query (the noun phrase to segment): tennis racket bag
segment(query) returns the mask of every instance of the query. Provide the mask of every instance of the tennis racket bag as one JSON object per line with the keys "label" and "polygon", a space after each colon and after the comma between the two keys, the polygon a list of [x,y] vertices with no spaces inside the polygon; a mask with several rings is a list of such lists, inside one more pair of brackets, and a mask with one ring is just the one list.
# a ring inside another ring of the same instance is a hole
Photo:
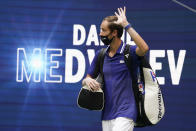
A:
{"label": "tennis racket bag", "polygon": [[138,76],[135,77],[133,73],[133,68],[131,63],[132,63],[131,59],[132,59],[130,52],[130,45],[127,44],[125,47],[124,54],[124,59],[126,64],[129,69],[130,73],[132,76],[132,78],[136,78],[137,79],[132,79],[132,86],[134,93],[138,111],[138,115],[137,120],[135,123],[136,128],[137,127],[141,127],[153,125],[157,124],[162,118],[164,116],[165,110],[163,98],[159,84],[155,75],[148,61],[145,57],[139,57],[140,61],[138,73]]}

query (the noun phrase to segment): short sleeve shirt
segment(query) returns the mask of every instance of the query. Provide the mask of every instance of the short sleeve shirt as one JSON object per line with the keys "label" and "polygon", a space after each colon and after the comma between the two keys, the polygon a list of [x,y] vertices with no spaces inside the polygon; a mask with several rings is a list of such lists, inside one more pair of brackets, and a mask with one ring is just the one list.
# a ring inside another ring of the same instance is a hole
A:
{"label": "short sleeve shirt", "polygon": [[[125,64],[123,52],[126,44],[122,42],[116,53],[113,57],[110,57],[108,53],[110,47],[107,48],[105,57],[104,58],[103,72],[104,76],[104,82],[105,88],[104,86],[105,103],[104,108],[102,112],[102,120],[110,120],[114,119],[118,117],[126,117],[134,120],[135,122],[137,115],[136,103],[135,101],[134,94],[132,88],[132,79],[129,70]],[[136,76],[138,69],[138,64],[139,62],[138,57],[136,54],[136,47],[138,46],[131,46],[130,49],[130,53],[132,57],[132,62],[134,70],[133,74],[136,74],[133,76],[138,77]],[[98,57],[99,51],[101,50],[97,51],[92,63],[88,71],[88,74],[94,78],[97,74],[94,73],[95,68]]]}

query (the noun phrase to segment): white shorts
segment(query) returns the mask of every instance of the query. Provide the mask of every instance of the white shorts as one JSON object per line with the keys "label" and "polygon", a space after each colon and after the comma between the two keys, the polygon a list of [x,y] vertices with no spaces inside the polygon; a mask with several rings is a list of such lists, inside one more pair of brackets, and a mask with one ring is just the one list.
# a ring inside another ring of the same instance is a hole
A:
{"label": "white shorts", "polygon": [[103,120],[102,123],[102,131],[133,131],[134,125],[134,121],[131,119],[124,117],[118,117],[118,118],[110,120]]}

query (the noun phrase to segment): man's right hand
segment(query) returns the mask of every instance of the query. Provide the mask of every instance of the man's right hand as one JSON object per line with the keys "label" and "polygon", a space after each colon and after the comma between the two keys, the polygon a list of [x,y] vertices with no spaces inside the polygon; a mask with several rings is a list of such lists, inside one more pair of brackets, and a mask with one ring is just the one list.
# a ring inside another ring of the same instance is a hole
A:
{"label": "man's right hand", "polygon": [[82,84],[85,85],[86,85],[92,89],[92,91],[97,91],[100,87],[101,89],[100,82],[99,84],[96,80],[89,77],[87,77],[83,80]]}

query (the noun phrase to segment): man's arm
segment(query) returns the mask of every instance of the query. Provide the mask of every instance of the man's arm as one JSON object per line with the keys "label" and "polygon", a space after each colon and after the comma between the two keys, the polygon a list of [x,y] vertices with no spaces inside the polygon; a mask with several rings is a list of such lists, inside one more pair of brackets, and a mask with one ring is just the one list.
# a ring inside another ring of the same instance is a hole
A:
{"label": "man's arm", "polygon": [[144,56],[147,52],[149,49],[148,45],[146,43],[142,38],[133,28],[129,28],[127,31],[136,44],[137,46],[136,50],[136,54],[139,56]]}
{"label": "man's arm", "polygon": [[124,11],[122,8],[118,8],[118,13],[115,12],[115,14],[118,18],[118,21],[115,23],[122,25],[126,30],[129,34],[137,46],[136,50],[136,54],[139,56],[144,56],[149,49],[148,45],[146,43],[142,38],[129,24],[129,21],[128,23],[125,13],[126,15],[126,7],[124,7]]}
{"label": "man's arm", "polygon": [[100,87],[100,83],[99,83],[93,78],[96,78],[97,74],[96,69],[97,71],[97,62],[99,54],[99,51],[97,51],[90,66],[88,70],[87,75],[83,80],[82,82],[82,86],[86,85],[92,89],[94,91],[98,90]]}
{"label": "man's arm", "polygon": [[100,87],[100,83],[99,83],[88,74],[87,75],[85,79],[83,79],[82,84],[82,86],[86,85],[92,89],[94,91],[98,90]]}

